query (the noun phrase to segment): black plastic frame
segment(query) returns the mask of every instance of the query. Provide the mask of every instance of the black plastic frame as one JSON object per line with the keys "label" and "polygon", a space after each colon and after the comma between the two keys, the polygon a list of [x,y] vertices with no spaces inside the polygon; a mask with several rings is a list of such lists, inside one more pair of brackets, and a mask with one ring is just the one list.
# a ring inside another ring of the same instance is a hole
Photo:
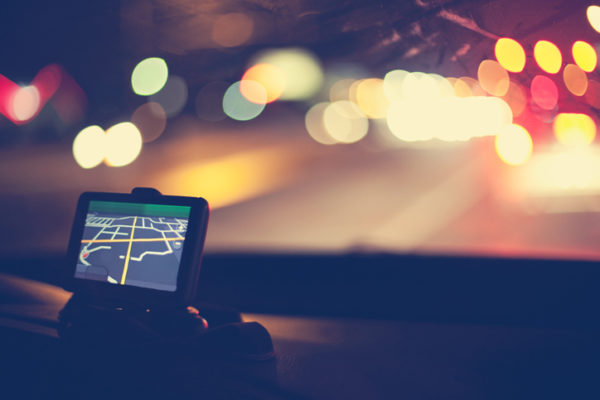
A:
{"label": "black plastic frame", "polygon": [[[94,303],[126,306],[131,305],[146,307],[168,307],[186,305],[195,297],[209,215],[209,207],[206,199],[180,196],[165,196],[156,191],[135,189],[131,194],[94,192],[84,192],[79,198],[72,227],[68,248],[67,256],[68,266],[63,277],[63,287],[67,290],[85,295]],[[86,217],[90,201],[103,201],[190,206],[190,215],[188,221],[188,227],[184,242],[176,290],[172,292],[126,285],[116,285],[103,282],[76,278],[75,271]]]}

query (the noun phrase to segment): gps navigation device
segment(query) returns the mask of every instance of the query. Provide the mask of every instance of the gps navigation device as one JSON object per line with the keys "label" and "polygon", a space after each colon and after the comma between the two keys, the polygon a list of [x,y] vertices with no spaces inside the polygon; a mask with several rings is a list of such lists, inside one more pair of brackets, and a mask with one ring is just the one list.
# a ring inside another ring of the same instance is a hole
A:
{"label": "gps navigation device", "polygon": [[98,303],[133,304],[145,307],[156,306],[166,307],[187,304],[195,294],[209,213],[208,203],[202,198],[164,196],[154,189],[136,188],[129,194],[84,192],[79,199],[72,228],[68,251],[69,268],[65,283],[65,289],[84,295]]}

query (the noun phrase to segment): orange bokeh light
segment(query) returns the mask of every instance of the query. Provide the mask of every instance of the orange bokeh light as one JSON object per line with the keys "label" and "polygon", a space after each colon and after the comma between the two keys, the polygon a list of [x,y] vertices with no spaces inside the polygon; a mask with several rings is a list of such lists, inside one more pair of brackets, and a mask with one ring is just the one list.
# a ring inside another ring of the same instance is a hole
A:
{"label": "orange bokeh light", "polygon": [[219,16],[215,21],[211,33],[211,37],[216,44],[226,47],[233,47],[241,45],[248,41],[252,36],[254,29],[254,22],[252,18],[242,13],[230,13]]}
{"label": "orange bokeh light", "polygon": [[544,40],[540,40],[535,44],[534,51],[534,57],[539,67],[544,71],[551,74],[555,74],[559,72],[561,68],[562,64],[562,55],[558,47],[554,43]]}
{"label": "orange bokeh light", "polygon": [[[286,82],[286,78],[284,72],[279,68],[273,65],[265,63],[261,63],[253,66],[246,71],[241,80],[240,86],[240,90],[243,96],[248,100],[256,104],[270,103],[278,99],[282,94],[285,88]],[[255,89],[256,85],[246,83],[250,81],[260,84],[266,90],[266,101],[262,90],[259,94]]]}
{"label": "orange bokeh light", "polygon": [[503,68],[510,72],[519,73],[524,69],[526,61],[525,51],[524,50],[520,43],[513,39],[509,38],[501,38],[496,42],[495,49],[495,55],[497,60]]}
{"label": "orange bokeh light", "polygon": [[588,87],[588,79],[586,73],[578,66],[574,64],[568,64],[563,71],[563,78],[565,85],[569,91],[573,94],[577,96],[582,96],[585,94]]}
{"label": "orange bokeh light", "polygon": [[495,96],[504,96],[508,90],[510,82],[507,71],[497,62],[492,60],[483,60],[479,66],[477,74],[480,86],[487,92]]}

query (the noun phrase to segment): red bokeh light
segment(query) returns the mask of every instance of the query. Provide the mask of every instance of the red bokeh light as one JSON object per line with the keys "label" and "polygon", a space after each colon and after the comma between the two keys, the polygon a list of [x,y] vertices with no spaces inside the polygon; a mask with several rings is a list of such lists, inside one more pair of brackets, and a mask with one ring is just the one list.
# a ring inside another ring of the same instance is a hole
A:
{"label": "red bokeh light", "polygon": [[558,102],[558,87],[551,79],[543,75],[537,75],[532,80],[530,88],[533,101],[541,108],[547,110],[551,110],[555,108]]}

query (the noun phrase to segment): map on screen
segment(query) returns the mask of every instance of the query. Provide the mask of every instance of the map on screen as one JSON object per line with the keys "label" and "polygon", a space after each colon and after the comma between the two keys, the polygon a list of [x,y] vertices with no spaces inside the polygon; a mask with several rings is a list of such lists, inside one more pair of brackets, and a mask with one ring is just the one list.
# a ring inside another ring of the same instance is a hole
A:
{"label": "map on screen", "polygon": [[173,292],[177,289],[177,281],[190,210],[189,206],[96,201],[91,201],[89,205],[79,251],[75,273],[75,278],[104,281],[114,284],[135,286]]}

